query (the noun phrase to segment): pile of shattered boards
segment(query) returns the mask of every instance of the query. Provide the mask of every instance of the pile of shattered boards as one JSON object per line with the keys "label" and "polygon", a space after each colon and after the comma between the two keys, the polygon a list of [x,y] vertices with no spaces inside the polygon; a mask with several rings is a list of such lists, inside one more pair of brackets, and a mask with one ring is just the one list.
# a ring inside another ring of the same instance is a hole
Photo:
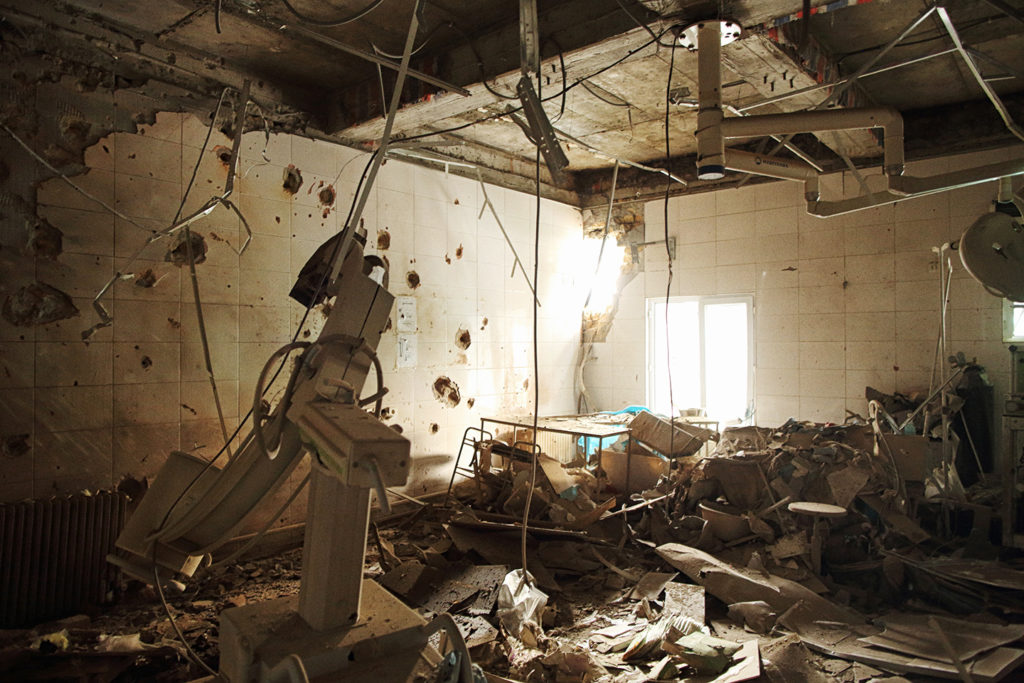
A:
{"label": "pile of shattered boards", "polygon": [[[777,429],[743,427],[724,430],[709,455],[688,443],[685,455],[673,457],[654,487],[625,496],[581,460],[565,464],[541,454],[529,507],[526,564],[532,582],[521,581],[520,520],[526,508],[532,469],[529,457],[509,457],[503,444],[485,444],[487,466],[456,489],[457,500],[422,511],[412,527],[379,530],[380,583],[427,616],[443,610],[453,613],[465,632],[474,660],[492,681],[858,681],[947,680],[997,681],[1024,674],[1024,572],[995,559],[998,549],[976,534],[953,541],[937,527],[948,486],[935,493],[939,444],[923,436],[883,435],[865,424],[823,425],[791,421]],[[981,486],[957,494],[966,506],[991,498],[992,492]],[[650,451],[665,444],[653,438],[641,446]],[[529,441],[529,434],[517,433],[507,443]],[[433,532],[417,538],[409,529]]]}
{"label": "pile of shattered boards", "polygon": [[[940,523],[949,488],[936,481],[935,444],[924,437],[883,436],[864,424],[833,426],[790,421],[778,429],[744,427],[728,429],[673,450],[655,438],[611,447],[635,455],[634,474],[646,487],[626,490],[581,453],[568,464],[539,454],[532,491],[533,461],[507,446],[531,435],[479,445],[476,475],[461,481],[450,494],[371,526],[366,573],[425,618],[450,612],[463,633],[480,681],[833,681],[1022,680],[1024,660],[1024,570],[978,534],[951,538]],[[47,624],[0,641],[0,665],[60,656],[99,663],[123,651],[114,680],[185,680],[205,673],[189,663],[156,604],[139,602],[77,626]],[[217,661],[217,616],[224,607],[297,592],[300,556],[294,552],[215,571],[169,605],[193,648],[214,669]],[[657,477],[645,479],[643,461],[660,448],[674,451]],[[960,489],[958,503],[977,506],[992,492]],[[422,677],[432,683],[453,680],[440,668]],[[522,518],[528,507],[526,545],[522,547]]]}

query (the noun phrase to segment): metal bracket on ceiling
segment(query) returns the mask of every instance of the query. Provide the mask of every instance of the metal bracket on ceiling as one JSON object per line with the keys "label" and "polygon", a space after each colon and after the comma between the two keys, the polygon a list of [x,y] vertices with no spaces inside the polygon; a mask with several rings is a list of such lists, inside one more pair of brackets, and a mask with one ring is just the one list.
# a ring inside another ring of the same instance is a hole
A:
{"label": "metal bracket on ceiling", "polygon": [[709,20],[692,24],[680,30],[678,37],[679,44],[688,50],[695,51],[699,49],[699,33],[701,28],[710,23],[718,23],[720,28],[720,46],[724,46],[730,44],[742,36],[742,28],[737,22],[726,20]]}

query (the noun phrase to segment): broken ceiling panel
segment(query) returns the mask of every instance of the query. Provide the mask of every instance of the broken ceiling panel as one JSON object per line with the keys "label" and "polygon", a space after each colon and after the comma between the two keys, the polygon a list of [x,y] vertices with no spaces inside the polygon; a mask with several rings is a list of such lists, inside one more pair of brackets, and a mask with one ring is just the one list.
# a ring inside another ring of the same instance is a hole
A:
{"label": "broken ceiling panel", "polygon": [[[394,56],[400,51],[414,0],[392,0],[350,24],[324,25],[366,7],[362,0],[293,3],[301,18],[277,0],[226,0],[218,7],[193,0],[170,0],[143,14],[129,1],[74,0],[61,6],[4,4],[7,23],[19,30],[29,49],[137,79],[159,79],[194,92],[197,101],[181,105],[199,112],[224,85],[239,87],[246,76],[254,80],[253,93],[266,111],[283,104],[293,118],[271,117],[272,126],[304,125],[306,133],[363,149],[376,143],[383,128],[383,98],[393,82],[393,72],[337,49],[324,46],[304,33],[312,32],[365,52]],[[814,0],[818,13],[805,23],[790,0],[737,0],[728,6],[729,17],[744,26],[744,37],[723,49],[723,101],[728,106],[747,108],[763,99],[798,93],[748,113],[790,112],[819,107],[832,91],[827,87],[799,93],[849,76],[874,59],[878,68],[918,61],[861,77],[855,103],[889,106],[933,123],[924,130],[907,124],[907,154],[913,159],[958,149],[989,147],[1013,140],[952,45],[936,14],[929,17],[879,59],[881,51],[922,13],[920,5],[877,1],[839,6]],[[542,171],[542,191],[547,197],[575,200],[577,188],[607,185],[615,161],[663,165],[665,89],[669,61],[675,61],[669,127],[673,169],[686,176],[695,162],[697,58],[685,49],[670,50],[677,29],[719,13],[716,3],[685,0],[634,2],[573,0],[538,2],[542,66],[541,93],[554,126],[579,141],[563,140],[570,161],[568,181],[556,188]],[[425,3],[412,67],[472,93],[466,97],[411,78],[407,83],[393,133],[395,141],[425,135],[418,145],[439,157],[481,166],[490,180],[521,190],[533,182],[533,145],[504,114],[520,105],[513,95],[519,72],[519,37],[517,8],[496,0],[473,2]],[[943,6],[992,88],[1006,98],[1011,115],[1020,117],[1019,93],[1024,92],[1024,24],[1019,13],[996,4],[949,0]],[[865,129],[818,135],[821,145],[803,145],[824,168],[837,169],[843,163],[833,152],[867,163],[881,154],[875,133]],[[639,185],[626,194],[643,196],[664,184],[661,174],[638,173],[621,180]],[[947,124],[941,108],[951,105],[968,114],[972,125]],[[702,183],[673,191],[694,191],[708,186]],[[728,174],[720,183],[735,183],[737,174]],[[562,97],[563,78],[570,90]]]}

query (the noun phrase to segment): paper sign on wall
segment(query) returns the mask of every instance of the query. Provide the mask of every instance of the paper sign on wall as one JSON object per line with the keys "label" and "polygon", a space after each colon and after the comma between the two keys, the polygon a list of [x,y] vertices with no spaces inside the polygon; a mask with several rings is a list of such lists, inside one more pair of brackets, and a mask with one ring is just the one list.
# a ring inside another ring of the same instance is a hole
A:
{"label": "paper sign on wall", "polygon": [[397,327],[398,333],[413,333],[417,331],[416,298],[407,296],[396,297]]}
{"label": "paper sign on wall", "polygon": [[397,354],[396,365],[398,369],[415,367],[417,362],[417,339],[415,335],[405,334],[398,334],[397,339]]}

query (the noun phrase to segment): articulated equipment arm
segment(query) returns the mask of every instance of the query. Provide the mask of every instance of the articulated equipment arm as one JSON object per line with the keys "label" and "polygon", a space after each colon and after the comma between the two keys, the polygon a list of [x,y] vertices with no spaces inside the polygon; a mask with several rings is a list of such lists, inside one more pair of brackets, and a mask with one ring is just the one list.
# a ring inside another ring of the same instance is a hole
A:
{"label": "articulated equipment arm", "polygon": [[[291,294],[309,306],[333,295],[331,310],[316,341],[288,343],[268,360],[255,391],[252,426],[222,469],[186,453],[173,451],[116,542],[120,552],[108,559],[136,578],[152,583],[158,574],[191,577],[204,558],[236,534],[243,523],[288,477],[307,452],[311,454],[311,478],[300,595],[228,609],[221,615],[221,675],[231,682],[278,680],[300,670],[311,678],[377,681],[406,679],[416,666],[441,659],[429,644],[429,636],[443,627],[459,652],[462,681],[470,681],[468,652],[451,618],[429,624],[363,575],[371,489],[386,510],[385,487],[405,485],[410,467],[410,443],[377,419],[385,389],[376,350],[395,299],[386,290],[387,272],[379,258],[363,256],[364,235],[356,234],[343,258],[336,258],[340,236],[328,241],[309,261]],[[267,415],[263,405],[263,383],[273,363],[290,352],[299,352],[282,395]],[[359,400],[371,366],[376,376],[375,394]],[[329,275],[340,261],[337,278],[329,282]],[[376,416],[363,408],[376,403]]]}

